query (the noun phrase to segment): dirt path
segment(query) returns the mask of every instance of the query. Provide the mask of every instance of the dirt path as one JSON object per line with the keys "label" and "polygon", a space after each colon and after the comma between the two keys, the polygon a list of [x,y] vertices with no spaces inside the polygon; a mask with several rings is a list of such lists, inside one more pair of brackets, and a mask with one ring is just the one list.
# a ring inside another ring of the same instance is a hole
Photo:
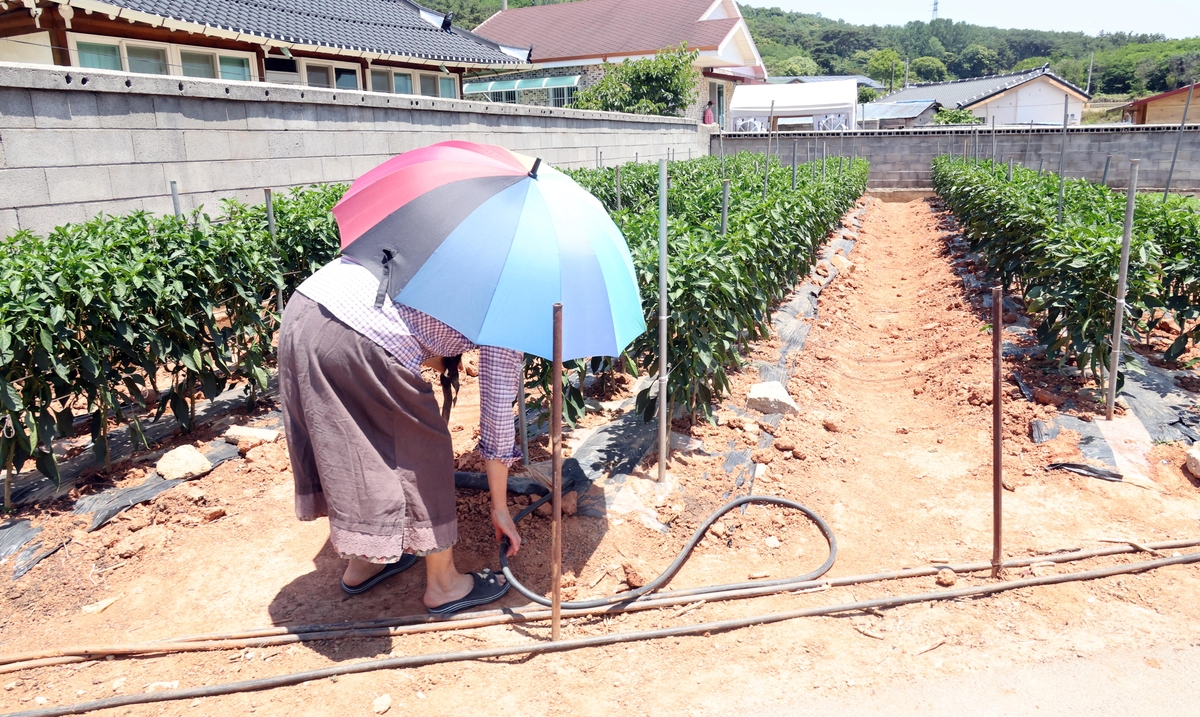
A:
{"label": "dirt path", "polygon": [[[857,703],[883,706],[885,697],[967,692],[980,675],[1022,675],[1053,675],[1059,665],[1117,654],[1139,663],[1140,684],[1151,686],[1159,666],[1174,675],[1198,659],[1190,646],[1200,644],[1200,570],[1174,567],[1143,575],[1015,591],[1000,596],[774,624],[733,632],[579,651],[530,659],[491,660],[359,675],[266,692],[119,710],[119,714],[369,714],[376,695],[391,694],[393,714],[438,715],[489,711],[516,715],[707,714],[766,711],[805,714],[810,697],[847,715]],[[951,268],[937,216],[926,202],[871,204],[853,260],[858,268],[821,295],[820,313],[789,389],[804,410],[783,422],[778,436],[796,445],[795,456],[768,448],[769,472],[754,489],[799,500],[826,518],[837,533],[840,553],[831,575],[850,575],[948,561],[987,561],[991,547],[990,342]],[[305,624],[418,613],[423,578],[417,569],[360,598],[346,598],[336,586],[341,564],[329,549],[325,522],[299,523],[292,516],[291,477],[280,445],[261,448],[91,535],[84,535],[6,590],[0,635],[4,653],[68,644],[134,642],[276,624]],[[1011,400],[1007,406],[1007,553],[1016,556],[1069,547],[1101,547],[1101,537],[1148,541],[1200,537],[1198,488],[1183,475],[1178,447],[1157,446],[1150,469],[1160,491],[1042,471],[1046,462],[1080,455],[1070,434],[1038,447],[1027,439],[1028,421],[1053,410]],[[0,706],[9,710],[94,699],[178,681],[180,687],[244,680],[377,657],[475,649],[546,639],[547,626],[491,627],[453,635],[348,640],[288,647],[85,663],[0,676]],[[695,457],[671,465],[674,490],[655,499],[655,486],[636,476],[631,479],[663,520],[674,517],[669,534],[654,533],[631,516],[568,519],[566,567],[579,577],[579,596],[623,590],[622,562],[642,563],[655,572],[665,566],[696,524],[733,489],[716,458]],[[801,518],[781,511],[755,508],[724,521],[724,536],[707,538],[671,587],[746,580],[749,574],[791,575],[814,568],[826,556],[818,533]],[[932,577],[703,606],[676,619],[669,610],[569,622],[567,637],[685,624],[936,589]],[[482,496],[463,495],[459,500],[461,568],[496,566]],[[534,589],[547,590],[547,522],[536,515],[520,527],[529,545],[513,564]],[[753,432],[727,425],[694,429],[710,450],[757,445]],[[742,405],[757,372],[738,373],[729,405]],[[470,443],[471,418],[456,410],[456,447]],[[111,596],[120,598],[101,614],[83,614],[81,607]],[[757,357],[776,358],[770,340],[755,347]],[[1124,557],[1085,563],[1088,568],[1138,560]],[[959,586],[987,583],[980,574],[958,577]],[[227,514],[212,523],[197,518],[219,508]],[[1081,680],[1112,672],[1065,671]],[[1135,686],[1126,712],[1139,713]]]}

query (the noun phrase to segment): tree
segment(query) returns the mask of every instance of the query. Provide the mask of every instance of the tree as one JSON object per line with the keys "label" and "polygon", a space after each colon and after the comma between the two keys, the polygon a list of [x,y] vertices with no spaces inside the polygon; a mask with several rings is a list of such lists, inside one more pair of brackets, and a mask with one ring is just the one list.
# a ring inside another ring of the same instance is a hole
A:
{"label": "tree", "polygon": [[671,116],[678,116],[697,99],[697,84],[701,75],[694,65],[699,52],[687,52],[684,44],[671,50],[663,51],[653,57],[639,60],[626,60],[620,64],[608,65],[604,76],[598,83],[577,92],[572,107],[584,109]]}
{"label": "tree", "polygon": [[897,80],[903,81],[903,63],[899,55],[896,51],[889,48],[875,52],[871,57],[867,65],[867,75],[880,82],[888,84],[889,90],[894,89],[893,72],[899,73]]}
{"label": "tree", "polygon": [[810,76],[822,74],[822,69],[812,58],[805,55],[794,55],[780,63],[772,70],[772,74],[779,76],[784,76],[788,77],[797,76]]}
{"label": "tree", "polygon": [[934,117],[934,124],[941,125],[970,124],[978,124],[982,122],[982,119],[974,115],[971,111],[963,109],[948,109],[942,108]]}
{"label": "tree", "polygon": [[940,82],[946,79],[948,72],[947,68],[942,61],[934,57],[925,56],[914,59],[910,64],[910,72],[922,81],[931,82]]}
{"label": "tree", "polygon": [[878,93],[873,88],[865,86],[860,86],[858,89],[858,104],[864,104],[873,101],[878,98]]}
{"label": "tree", "polygon": [[979,44],[970,44],[957,57],[955,64],[949,68],[958,76],[963,78],[978,77],[999,73],[1001,67],[999,55],[993,50]]}

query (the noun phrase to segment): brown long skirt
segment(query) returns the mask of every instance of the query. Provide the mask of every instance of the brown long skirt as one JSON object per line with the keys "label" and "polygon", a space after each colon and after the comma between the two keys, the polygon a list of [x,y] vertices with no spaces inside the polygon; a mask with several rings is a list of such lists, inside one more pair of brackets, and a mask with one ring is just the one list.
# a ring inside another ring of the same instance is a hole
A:
{"label": "brown long skirt", "polygon": [[301,521],[329,516],[332,546],[344,557],[357,557],[376,562],[390,562],[405,553],[425,554],[446,549],[457,540],[452,441],[429,384],[402,365],[377,344],[351,329],[314,301],[298,293],[289,301],[283,316],[278,349],[280,385],[284,423],[295,483],[295,510]]}

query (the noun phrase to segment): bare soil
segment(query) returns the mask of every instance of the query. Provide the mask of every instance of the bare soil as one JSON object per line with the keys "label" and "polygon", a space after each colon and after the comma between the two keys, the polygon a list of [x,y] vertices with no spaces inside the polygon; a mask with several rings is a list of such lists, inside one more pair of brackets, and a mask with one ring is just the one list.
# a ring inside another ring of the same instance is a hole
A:
{"label": "bare soil", "polygon": [[[1200,641],[1200,569],[1178,566],[1138,575],[1014,591],[997,596],[793,621],[704,636],[652,641],[523,659],[486,660],[357,675],[264,692],[114,710],[112,715],[370,714],[375,697],[389,693],[395,714],[438,715],[488,711],[518,715],[706,714],[772,710],[818,696],[854,700],[899,687],[1128,651],[1158,662]],[[939,562],[987,561],[991,553],[991,336],[951,267],[944,220],[927,201],[872,203],[852,259],[857,269],[828,288],[788,389],[803,409],[776,429],[777,446],[755,454],[768,468],[752,491],[797,499],[823,516],[836,532],[840,554],[830,576],[872,573]],[[359,597],[347,597],[337,585],[343,565],[329,547],[326,521],[302,523],[293,518],[291,475],[283,442],[260,447],[90,534],[60,505],[39,506],[26,514],[72,542],[20,580],[4,585],[0,637],[4,653],[80,644],[129,643],[271,625],[300,625],[421,613],[423,574],[418,567]],[[1182,446],[1156,445],[1148,460],[1156,490],[1043,470],[1050,461],[1083,461],[1071,432],[1038,447],[1029,440],[1029,422],[1057,408],[1005,396],[1005,550],[1009,557],[1104,544],[1101,539],[1161,540],[1200,537],[1200,479],[1186,475]],[[377,657],[466,650],[547,640],[549,625],[529,624],[399,638],[356,638],[276,648],[97,661],[0,675],[0,708],[10,710],[91,700],[172,683],[187,687],[269,676]],[[634,515],[570,516],[564,526],[567,597],[626,590],[626,565],[653,575],[667,565],[698,523],[737,490],[716,456],[672,457],[667,491],[640,472],[628,482],[670,532],[655,532]],[[825,560],[825,542],[802,515],[753,506],[722,521],[670,585],[675,588],[802,574]],[[671,609],[567,622],[567,638],[668,626],[939,589],[930,577],[699,606],[679,617]],[[498,567],[485,494],[460,493],[458,557],[460,569]],[[527,545],[513,561],[517,574],[535,590],[548,591],[549,522],[537,513],[519,525]],[[759,445],[754,426],[722,410],[720,425],[685,427],[711,452]],[[471,467],[479,395],[466,380],[451,422],[460,468]],[[1046,367],[1020,364],[1021,374],[1053,391],[1075,391]],[[737,374],[727,406],[741,406],[758,373],[749,368]],[[1036,570],[1067,571],[1146,559],[1124,556]],[[756,343],[752,358],[776,359],[777,343]],[[958,576],[957,585],[978,585],[990,579],[983,573]],[[118,599],[101,613],[85,613],[82,608],[108,598]],[[612,415],[591,416],[575,435]],[[524,600],[510,593],[501,604],[520,607]]]}

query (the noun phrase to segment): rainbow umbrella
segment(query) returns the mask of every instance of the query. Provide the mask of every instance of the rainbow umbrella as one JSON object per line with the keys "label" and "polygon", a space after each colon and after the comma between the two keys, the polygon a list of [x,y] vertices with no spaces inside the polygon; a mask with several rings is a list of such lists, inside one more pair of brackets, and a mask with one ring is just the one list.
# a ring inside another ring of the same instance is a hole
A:
{"label": "rainbow umbrella", "polygon": [[359,177],[333,210],[341,232],[343,254],[368,267],[381,281],[381,291],[401,303],[433,316],[480,345],[502,346],[550,359],[552,355],[552,304],[563,303],[563,357],[616,356],[646,329],[631,256],[625,240],[599,201],[562,173],[534,159],[496,146],[453,141],[405,152]]}

